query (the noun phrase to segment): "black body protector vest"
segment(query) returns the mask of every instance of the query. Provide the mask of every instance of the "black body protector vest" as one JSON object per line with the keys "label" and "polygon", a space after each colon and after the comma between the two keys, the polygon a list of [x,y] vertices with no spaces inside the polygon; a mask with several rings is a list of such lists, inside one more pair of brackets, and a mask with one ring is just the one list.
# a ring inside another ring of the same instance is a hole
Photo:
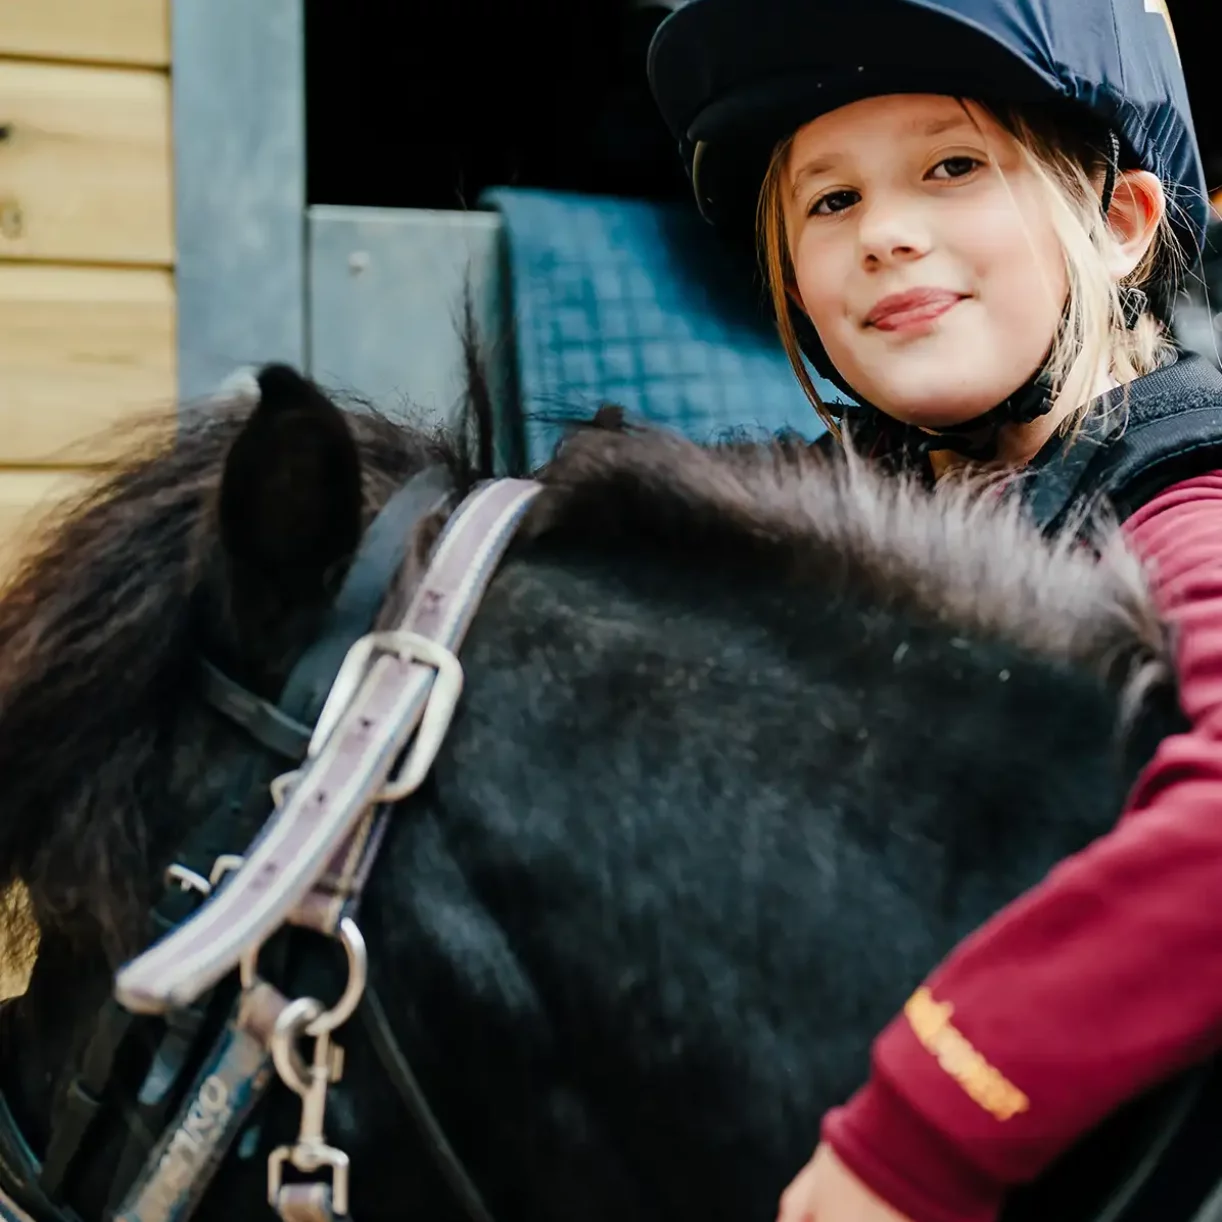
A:
{"label": "black body protector vest", "polygon": [[[1048,535],[1075,524],[1084,529],[1100,510],[1121,522],[1165,489],[1186,478],[1222,467],[1222,372],[1199,354],[1182,352],[1163,367],[1107,394],[1105,409],[1093,411],[1072,443],[1055,435],[1016,477],[1014,487],[1025,502],[1032,520]],[[893,469],[928,469],[928,434],[890,422],[877,422],[872,413],[855,428],[850,414],[844,421],[857,449]]]}

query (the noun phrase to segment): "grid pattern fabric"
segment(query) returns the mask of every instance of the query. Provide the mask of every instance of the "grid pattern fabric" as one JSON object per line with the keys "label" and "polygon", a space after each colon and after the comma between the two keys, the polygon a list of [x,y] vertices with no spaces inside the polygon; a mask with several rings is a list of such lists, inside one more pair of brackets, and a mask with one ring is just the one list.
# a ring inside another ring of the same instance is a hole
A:
{"label": "grid pattern fabric", "polygon": [[547,460],[564,431],[563,418],[586,417],[605,402],[623,406],[629,417],[672,428],[700,443],[742,431],[756,436],[791,429],[813,439],[825,431],[800,389],[780,345],[752,259],[726,249],[693,210],[677,205],[499,187],[484,194],[480,204],[500,210],[505,226],[525,460],[530,470]]}

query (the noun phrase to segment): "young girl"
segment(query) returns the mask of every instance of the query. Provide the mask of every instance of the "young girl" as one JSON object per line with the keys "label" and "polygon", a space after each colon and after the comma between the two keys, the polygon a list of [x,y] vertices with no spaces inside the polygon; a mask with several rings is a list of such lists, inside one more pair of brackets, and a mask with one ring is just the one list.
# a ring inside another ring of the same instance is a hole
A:
{"label": "young girl", "polygon": [[[823,1123],[822,1144],[781,1200],[783,1222],[983,1222],[996,1216],[1011,1188],[1034,1177],[1123,1101],[1222,1048],[1222,402],[1222,377],[1202,357],[1177,352],[1166,325],[1176,277],[1196,266],[1209,203],[1166,0],[690,0],[660,26],[649,57],[652,88],[685,157],[702,212],[732,234],[758,221],[782,337],[799,378],[821,415],[884,464],[917,465],[931,481],[966,463],[1011,470],[1033,518],[1052,531],[1104,502],[1147,563],[1162,607],[1175,628],[1183,708],[1192,729],[1165,741],[1136,786],[1118,826],[980,929],[935,970],[875,1043],[870,1081]],[[844,390],[857,406],[821,404],[805,361]]]}

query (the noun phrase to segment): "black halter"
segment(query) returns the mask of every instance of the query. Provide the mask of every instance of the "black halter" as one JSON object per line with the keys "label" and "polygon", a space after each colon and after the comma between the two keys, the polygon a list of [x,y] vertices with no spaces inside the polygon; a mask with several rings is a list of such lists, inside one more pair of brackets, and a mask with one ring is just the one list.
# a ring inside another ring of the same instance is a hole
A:
{"label": "black halter", "polygon": [[[199,662],[198,689],[203,702],[246,733],[257,747],[236,768],[223,800],[184,843],[166,889],[150,913],[151,942],[172,929],[196,909],[215,864],[229,846],[236,817],[253,801],[265,802],[262,780],[270,757],[295,766],[304,758],[314,725],[350,647],[373,626],[417,526],[427,515],[446,507],[454,487],[447,471],[434,466],[412,477],[390,499],[368,528],[320,633],[295,665],[276,704],[253,694],[202,657]],[[9,1201],[36,1222],[81,1222],[75,1211],[65,1203],[86,1142],[101,1112],[112,1106],[118,1060],[136,1033],[163,1028],[134,1105],[137,1122],[119,1159],[111,1185],[109,1209],[115,1209],[144,1166],[204,1048],[213,996],[160,1020],[134,1015],[109,998],[102,1008],[41,1161],[30,1147],[0,1091],[0,1222],[10,1220]],[[494,1222],[484,1200],[447,1139],[392,1031],[384,1007],[371,984],[367,984],[359,1012],[369,1040],[425,1145],[435,1167],[470,1222]],[[284,939],[271,952],[271,965],[284,968]]]}

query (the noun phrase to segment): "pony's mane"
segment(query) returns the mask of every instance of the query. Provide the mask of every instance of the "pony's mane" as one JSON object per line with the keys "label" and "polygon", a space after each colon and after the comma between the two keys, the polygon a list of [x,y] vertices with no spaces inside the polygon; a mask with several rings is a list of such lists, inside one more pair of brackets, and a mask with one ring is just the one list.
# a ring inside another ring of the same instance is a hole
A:
{"label": "pony's mane", "polygon": [[[168,433],[156,429],[98,487],[48,520],[40,542],[0,597],[0,776],[5,777],[5,812],[0,824],[0,890],[19,877],[40,897],[39,919],[68,931],[78,915],[91,925],[107,910],[106,898],[144,885],[146,808],[164,786],[173,721],[195,660],[194,597],[205,562],[217,546],[215,506],[225,459],[251,405],[240,402],[180,418]],[[670,433],[622,427],[604,417],[600,427],[578,428],[540,476],[547,485],[524,530],[591,548],[663,553],[675,567],[715,560],[805,585],[813,598],[839,583],[962,630],[999,636],[1034,651],[1113,674],[1119,663],[1133,697],[1171,674],[1164,633],[1134,557],[1112,545],[1099,561],[1066,539],[1048,544],[1025,524],[1016,505],[958,484],[930,494],[911,481],[877,475],[859,461],[824,458],[796,440],[700,447]],[[372,514],[407,476],[432,462],[447,465],[461,490],[478,478],[489,455],[478,430],[451,436],[404,427],[364,409],[348,415],[361,455],[367,515]],[[103,929],[111,954],[120,956],[130,929]]]}
{"label": "pony's mane", "polygon": [[729,443],[704,448],[672,433],[643,429],[579,430],[543,475],[554,491],[541,505],[538,529],[561,533],[586,544],[646,546],[671,552],[675,565],[710,556],[718,563],[786,575],[814,592],[848,584],[875,601],[956,626],[964,633],[1001,638],[1043,656],[1077,663],[1109,675],[1117,663],[1141,668],[1147,681],[1169,682],[1172,672],[1168,640],[1139,562],[1113,524],[1099,524],[1088,548],[1069,530],[1049,541],[1025,518],[1018,496],[1006,496],[997,482],[946,478],[932,491],[917,479],[884,472],[849,451],[827,453],[792,435],[760,444]]}

